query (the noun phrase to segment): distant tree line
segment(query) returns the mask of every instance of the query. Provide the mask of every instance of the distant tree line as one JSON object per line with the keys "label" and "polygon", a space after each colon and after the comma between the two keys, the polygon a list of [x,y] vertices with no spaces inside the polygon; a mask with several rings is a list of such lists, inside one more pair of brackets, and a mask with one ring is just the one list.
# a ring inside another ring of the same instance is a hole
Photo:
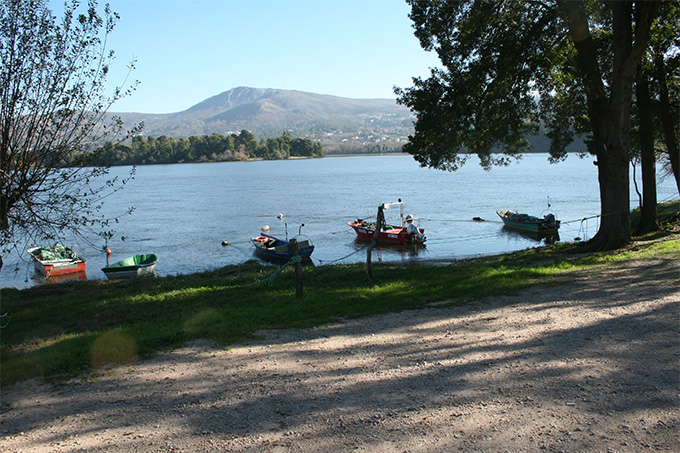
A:
{"label": "distant tree line", "polygon": [[197,136],[175,139],[164,136],[156,137],[133,136],[131,143],[106,144],[94,154],[97,165],[135,165],[181,163],[214,162],[258,160],[272,160],[287,159],[291,157],[323,157],[323,146],[317,142],[302,138],[293,138],[287,131],[279,138],[262,139],[258,142],[250,131],[243,130],[239,133],[226,136],[215,133],[211,135]]}
{"label": "distant tree line", "polygon": [[371,154],[401,153],[403,144],[396,142],[368,143],[362,143],[344,142],[342,143],[327,143],[324,147],[324,152],[326,156],[335,155],[348,155]]}

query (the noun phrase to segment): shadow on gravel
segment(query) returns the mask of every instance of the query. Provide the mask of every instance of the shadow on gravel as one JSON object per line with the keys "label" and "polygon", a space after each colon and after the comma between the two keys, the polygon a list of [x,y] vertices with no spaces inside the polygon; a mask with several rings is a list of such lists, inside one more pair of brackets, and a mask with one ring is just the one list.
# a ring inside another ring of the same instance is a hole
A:
{"label": "shadow on gravel", "polygon": [[[225,351],[199,346],[180,350],[91,381],[81,381],[56,389],[56,395],[43,402],[45,386],[34,395],[24,394],[21,411],[4,402],[0,431],[6,436],[77,418],[79,436],[119,429],[129,431],[130,447],[144,445],[133,434],[161,425],[176,424],[178,433],[185,432],[227,442],[249,435],[294,440],[295,436],[312,437],[325,449],[349,447],[341,438],[368,432],[395,441],[429,433],[435,428],[425,422],[433,414],[445,414],[450,426],[437,427],[454,434],[465,425],[468,435],[476,428],[466,417],[487,409],[498,415],[495,426],[521,430],[516,421],[502,419],[503,409],[520,405],[539,419],[557,411],[572,417],[566,426],[579,426],[591,433],[617,428],[604,424],[597,429],[589,419],[613,414],[633,418],[651,411],[676,414],[662,423],[668,426],[677,421],[679,305],[678,261],[668,260],[644,265],[639,274],[623,267],[562,286],[525,291],[518,296],[483,300],[461,307],[437,307],[378,316],[305,331],[266,332],[266,339]],[[599,439],[588,440],[585,432],[578,443],[562,442],[562,449],[596,447]],[[67,438],[68,433],[61,429],[41,439],[43,446]],[[415,413],[424,421],[420,427],[412,422]],[[21,394],[31,383],[17,386]]]}

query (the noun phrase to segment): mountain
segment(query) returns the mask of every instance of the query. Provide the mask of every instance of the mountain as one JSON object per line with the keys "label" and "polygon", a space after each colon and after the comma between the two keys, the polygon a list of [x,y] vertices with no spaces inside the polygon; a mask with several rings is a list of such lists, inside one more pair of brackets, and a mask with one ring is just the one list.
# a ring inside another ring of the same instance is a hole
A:
{"label": "mountain", "polygon": [[394,99],[354,99],[290,90],[238,87],[211,97],[181,112],[165,114],[117,113],[128,126],[144,121],[143,135],[158,137],[164,135],[175,138],[216,133],[226,135],[246,129],[259,138],[277,137],[288,130],[294,137],[305,137],[322,141],[325,147],[336,145],[354,146],[379,145],[398,148],[412,131],[412,116],[408,108],[397,104]]}
{"label": "mountain", "polygon": [[[247,129],[258,139],[279,137],[286,131],[296,138],[301,137],[318,141],[323,144],[325,153],[379,152],[400,150],[413,130],[414,118],[408,108],[397,104],[395,99],[355,99],[290,90],[238,87],[211,97],[181,112],[166,114],[117,113],[128,127],[143,121],[145,125],[142,134],[146,136],[180,138],[214,134],[229,135]],[[543,133],[528,137],[536,152],[547,152],[550,146],[550,140]],[[580,139],[568,147],[569,151],[586,150]]]}

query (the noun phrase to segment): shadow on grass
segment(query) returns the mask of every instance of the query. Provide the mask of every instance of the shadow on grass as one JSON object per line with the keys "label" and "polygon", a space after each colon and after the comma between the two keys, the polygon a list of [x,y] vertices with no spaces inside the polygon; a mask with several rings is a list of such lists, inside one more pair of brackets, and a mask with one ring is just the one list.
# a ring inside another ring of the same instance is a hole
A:
{"label": "shadow on grass", "polygon": [[[438,411],[448,414],[452,433],[455,417],[483,407],[500,415],[493,425],[505,429],[521,429],[502,421],[503,405],[518,404],[537,414],[578,406],[576,411],[568,412],[567,427],[585,432],[577,445],[567,440],[553,446],[601,449],[603,441],[591,432],[620,429],[615,418],[599,427],[589,427],[588,420],[596,414],[620,413],[634,420],[647,410],[677,410],[677,351],[678,287],[670,281],[678,270],[677,257],[648,261],[640,275],[616,267],[595,282],[578,280],[536,293],[536,287],[511,298],[493,292],[471,305],[435,307],[409,311],[398,317],[365,318],[322,326],[292,334],[274,332],[269,339],[250,342],[231,351],[201,347],[184,349],[143,363],[144,377],[122,373],[70,387],[50,408],[35,406],[25,418],[14,416],[4,429],[10,432],[29,431],[33,426],[48,425],[53,418],[77,416],[91,421],[81,435],[131,426],[177,423],[181,431],[223,440],[247,436],[267,436],[275,433],[282,439],[289,433],[302,433],[323,449],[347,449],[338,432],[349,437],[370,429],[377,439],[403,440],[429,432],[427,424],[394,430],[395,425],[404,414],[420,413],[423,420]],[[355,307],[342,313],[352,317],[396,308],[392,305],[366,307],[379,292],[381,301],[414,295],[436,294],[431,300],[441,300],[451,288],[446,282],[424,285],[406,277],[413,269],[401,274],[401,283],[359,287],[359,293],[350,298]],[[284,322],[306,324],[311,319],[341,315],[337,307],[327,312],[319,309],[320,301],[311,297],[290,310],[308,309],[306,315]],[[517,294],[517,284],[495,284],[505,271],[477,270],[466,277]],[[196,325],[225,325],[217,303],[195,319]],[[322,295],[344,301],[350,297],[339,288],[325,289]],[[372,336],[400,335],[397,343],[366,340]],[[550,315],[558,310],[566,315],[567,323],[556,325]],[[327,348],[326,339],[339,338],[339,347]],[[62,439],[56,434],[40,441],[46,445]],[[294,303],[294,299],[278,294],[279,302]],[[533,326],[525,323],[528,313],[535,313]],[[405,300],[397,308],[413,308]],[[528,272],[526,279],[535,279],[538,273]],[[181,365],[186,374],[173,373]],[[270,301],[263,300],[260,307],[267,308]],[[646,298],[654,287],[654,299]]]}
{"label": "shadow on grass", "polygon": [[[276,269],[253,262],[189,276],[106,282],[82,282],[32,288],[21,291],[3,291],[3,309],[12,312],[11,323],[2,335],[2,386],[36,377],[59,381],[108,363],[121,364],[137,356],[148,357],[160,351],[180,347],[192,340],[207,339],[224,345],[250,338],[259,330],[310,327],[323,325],[339,319],[349,319],[422,307],[434,302],[456,305],[473,298],[510,295],[539,284],[554,284],[554,277],[574,265],[559,254],[547,254],[542,251],[529,250],[505,256],[442,267],[375,265],[377,283],[368,282],[363,265],[331,266],[306,269],[304,275],[305,297],[296,299],[292,267],[270,280]],[[100,351],[115,349],[115,345],[104,347],[102,338],[117,339],[128,353],[94,352],[98,343]],[[588,257],[579,261],[591,264],[596,258]]]}

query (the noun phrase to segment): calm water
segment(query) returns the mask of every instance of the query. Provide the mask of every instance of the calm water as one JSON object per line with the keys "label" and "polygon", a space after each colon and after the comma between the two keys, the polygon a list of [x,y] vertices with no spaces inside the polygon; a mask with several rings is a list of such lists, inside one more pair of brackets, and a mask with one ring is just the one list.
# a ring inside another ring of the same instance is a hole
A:
{"label": "calm water", "polygon": [[[316,247],[313,257],[316,265],[361,262],[366,260],[365,243],[358,242],[347,221],[375,216],[379,202],[405,201],[406,211],[420,218],[428,240],[424,249],[384,247],[373,253],[374,261],[421,262],[425,261],[450,262],[469,257],[487,255],[539,246],[541,242],[504,229],[494,211],[505,208],[540,216],[547,207],[548,196],[554,212],[563,223],[560,232],[561,240],[570,241],[577,237],[588,239],[597,232],[598,219],[580,220],[599,214],[599,197],[596,168],[590,160],[570,156],[567,161],[556,165],[549,164],[545,154],[527,156],[519,163],[485,172],[473,161],[454,173],[422,168],[407,155],[346,157],[302,160],[142,166],[137,168],[137,175],[124,190],[107,200],[106,213],[117,215],[134,205],[134,214],[122,217],[116,228],[117,236],[108,243],[114,261],[139,253],[155,253],[160,259],[155,271],[160,275],[176,275],[241,263],[253,258],[253,249],[248,240],[268,224],[271,234],[285,237],[287,223],[288,237],[294,237],[303,223],[302,231]],[[0,279],[0,286],[22,287],[40,283],[27,256],[6,256]],[[87,279],[105,278],[100,269],[106,265],[102,238],[72,242],[87,259]],[[660,182],[658,199],[662,201],[678,198],[671,178]],[[387,222],[398,221],[398,209],[386,211]],[[631,204],[635,208],[638,199],[631,184]],[[130,168],[115,168],[112,172],[126,175]],[[486,222],[472,221],[473,217],[482,217]]]}

